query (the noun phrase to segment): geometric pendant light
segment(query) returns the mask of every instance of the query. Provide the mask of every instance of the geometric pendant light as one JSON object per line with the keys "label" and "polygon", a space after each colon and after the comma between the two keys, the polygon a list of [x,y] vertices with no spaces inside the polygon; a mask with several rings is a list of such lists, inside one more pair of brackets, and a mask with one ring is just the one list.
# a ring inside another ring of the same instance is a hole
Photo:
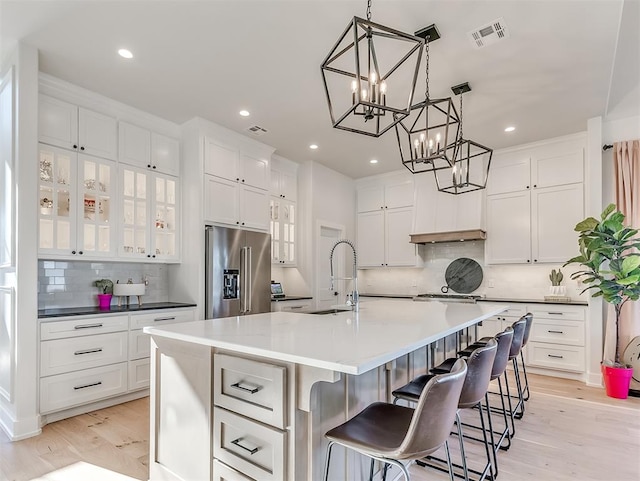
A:
{"label": "geometric pendant light", "polygon": [[380,136],[409,114],[412,103],[424,45],[424,39],[375,23],[371,21],[371,0],[367,2],[367,19],[354,16],[321,65],[321,72],[332,124],[334,128],[375,137]]}
{"label": "geometric pendant light", "polygon": [[425,54],[426,58],[425,67],[425,99],[413,105],[408,116],[399,120],[395,127],[402,165],[414,174],[442,170],[451,168],[455,154],[455,143],[458,138],[458,131],[460,123],[458,115],[451,98],[431,99],[429,91],[429,44],[441,36],[435,25],[431,25],[415,34],[425,39]]}
{"label": "geometric pendant light", "polygon": [[472,90],[468,83],[464,83],[451,88],[456,95],[460,95],[460,127],[458,140],[450,147],[453,163],[448,169],[434,171],[438,191],[456,195],[475,191],[486,188],[493,150],[474,141],[463,138],[462,113],[462,94]]}

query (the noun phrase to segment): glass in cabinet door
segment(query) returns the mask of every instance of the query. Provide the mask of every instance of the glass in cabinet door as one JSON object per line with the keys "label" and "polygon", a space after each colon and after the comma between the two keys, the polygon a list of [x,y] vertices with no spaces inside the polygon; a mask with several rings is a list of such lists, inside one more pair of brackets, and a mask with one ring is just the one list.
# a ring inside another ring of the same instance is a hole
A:
{"label": "glass in cabinet door", "polygon": [[147,209],[148,205],[147,192],[147,174],[141,171],[126,168],[122,168],[122,220],[123,224],[122,235],[121,253],[125,255],[130,255],[136,257],[147,256]]}
{"label": "glass in cabinet door", "polygon": [[44,145],[40,145],[39,152],[39,250],[45,252],[69,255],[75,246],[75,225],[73,221],[76,211],[76,179],[77,157],[75,153]]}
{"label": "glass in cabinet door", "polygon": [[153,252],[151,252],[152,257],[176,257],[177,216],[176,212],[177,184],[176,180],[173,178],[156,174],[155,179],[155,197],[154,208],[155,216],[152,222],[152,230],[154,238]]}
{"label": "glass in cabinet door", "polygon": [[115,185],[113,179],[115,167],[113,163],[85,156],[79,156],[79,172],[81,196],[83,207],[79,222],[82,229],[82,238],[80,242],[85,255],[107,255],[112,254],[112,240],[113,234],[112,221],[112,203],[114,196],[113,189]]}
{"label": "glass in cabinet door", "polygon": [[271,199],[270,202],[270,222],[271,244],[271,259],[273,263],[280,263],[280,218],[280,201]]}
{"label": "glass in cabinet door", "polygon": [[282,208],[282,227],[283,233],[282,246],[283,250],[282,259],[287,263],[291,263],[295,262],[295,205],[284,201]]}

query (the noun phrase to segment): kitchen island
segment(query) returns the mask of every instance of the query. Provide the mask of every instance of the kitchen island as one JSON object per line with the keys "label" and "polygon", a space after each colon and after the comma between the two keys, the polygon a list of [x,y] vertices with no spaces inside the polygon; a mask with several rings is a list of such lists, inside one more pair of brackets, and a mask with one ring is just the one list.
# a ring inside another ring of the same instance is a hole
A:
{"label": "kitchen island", "polygon": [[[490,304],[418,303],[402,299],[362,301],[359,312],[350,311],[327,315],[317,315],[279,312],[185,323],[179,325],[144,328],[152,339],[150,478],[168,480],[317,480],[322,478],[325,442],[323,436],[327,430],[349,418],[373,401],[389,401],[393,389],[427,370],[431,357],[439,360],[448,354],[440,341],[464,331],[466,337],[470,327],[503,311],[505,307]],[[368,468],[368,460],[356,454],[336,451],[330,479],[361,479]]]}

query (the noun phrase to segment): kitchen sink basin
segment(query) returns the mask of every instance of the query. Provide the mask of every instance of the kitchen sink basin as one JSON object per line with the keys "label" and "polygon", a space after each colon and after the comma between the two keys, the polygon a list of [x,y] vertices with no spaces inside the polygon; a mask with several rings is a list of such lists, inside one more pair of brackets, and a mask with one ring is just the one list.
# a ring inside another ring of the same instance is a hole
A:
{"label": "kitchen sink basin", "polygon": [[350,309],[342,309],[332,308],[334,309],[330,309],[315,311],[309,312],[309,314],[323,315],[332,314],[336,314],[342,312],[348,312],[352,310]]}

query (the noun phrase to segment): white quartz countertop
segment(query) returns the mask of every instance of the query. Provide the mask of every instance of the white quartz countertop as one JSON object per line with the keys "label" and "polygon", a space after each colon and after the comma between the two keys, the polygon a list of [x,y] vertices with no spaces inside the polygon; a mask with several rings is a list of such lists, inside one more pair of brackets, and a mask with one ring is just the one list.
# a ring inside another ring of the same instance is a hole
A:
{"label": "white quartz countertop", "polygon": [[146,327],[143,331],[157,338],[165,338],[214,347],[222,349],[356,375],[366,372],[455,332],[504,311],[506,307],[485,302],[478,304],[431,302],[415,302],[403,299],[369,299],[360,303],[359,313],[350,311],[326,315],[319,315],[284,312],[277,312],[190,322],[158,327]]}

